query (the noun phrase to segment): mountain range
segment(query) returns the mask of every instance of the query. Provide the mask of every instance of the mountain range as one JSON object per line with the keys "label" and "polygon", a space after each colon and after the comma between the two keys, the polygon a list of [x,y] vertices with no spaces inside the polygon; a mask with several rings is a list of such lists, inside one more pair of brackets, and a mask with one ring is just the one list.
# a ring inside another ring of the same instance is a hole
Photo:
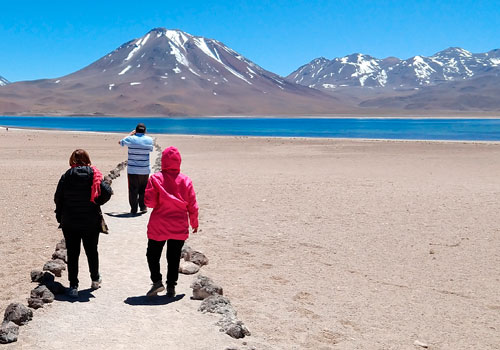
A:
{"label": "mountain range", "polygon": [[358,53],[335,59],[318,58],[301,67],[285,78],[264,69],[217,40],[191,35],[182,31],[155,28],[142,37],[129,41],[83,69],[59,78],[10,83],[0,76],[0,115],[108,115],[191,116],[214,115],[376,115],[432,114],[462,111],[478,113],[497,113],[500,109],[500,50],[493,50],[487,53],[473,54],[461,48],[449,48],[429,57],[417,56],[404,60],[393,57],[381,59]]}
{"label": "mountain range", "polygon": [[461,48],[452,47],[428,57],[417,56],[404,60],[393,57],[378,59],[371,56],[358,53],[330,60],[323,58],[318,58],[301,67],[289,75],[287,79],[299,84],[320,89],[335,89],[345,87],[383,87],[397,89],[404,89],[435,85],[448,82],[466,80],[487,75],[500,76],[500,50],[493,50],[486,53],[474,54]]}
{"label": "mountain range", "polygon": [[0,112],[5,114],[122,115],[182,116],[217,115],[271,115],[324,114],[342,109],[343,103],[335,97],[314,89],[290,82],[274,73],[265,70],[228,47],[219,41],[191,35],[182,31],[156,28],[140,38],[129,41],[90,65],[74,73],[58,78],[13,83],[0,88]]}
{"label": "mountain range", "polygon": [[393,57],[379,59],[363,54],[354,54],[330,60],[318,57],[290,74],[287,79],[294,82],[324,91],[328,91],[333,95],[351,103],[355,108],[360,107],[370,113],[401,114],[422,114],[443,113],[447,114],[459,112],[489,115],[497,115],[500,110],[500,49],[474,54],[461,48],[452,47],[428,57],[417,56],[404,60]]}

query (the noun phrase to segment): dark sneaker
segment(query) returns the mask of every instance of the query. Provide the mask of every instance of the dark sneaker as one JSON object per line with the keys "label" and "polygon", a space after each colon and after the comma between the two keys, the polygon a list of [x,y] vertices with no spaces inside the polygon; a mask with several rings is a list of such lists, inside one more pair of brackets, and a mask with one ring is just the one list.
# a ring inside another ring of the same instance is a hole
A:
{"label": "dark sneaker", "polygon": [[74,298],[78,298],[78,288],[76,287],[70,287],[67,292],[69,297]]}
{"label": "dark sneaker", "polygon": [[149,297],[154,296],[158,295],[156,294],[165,290],[165,288],[162,282],[160,281],[154,283],[153,284],[150,290],[149,290],[146,295]]}
{"label": "dark sneaker", "polygon": [[169,297],[175,297],[176,293],[175,291],[175,287],[171,286],[173,287],[167,286],[167,291],[166,296]]}
{"label": "dark sneaker", "polygon": [[143,208],[145,209],[140,209],[140,212],[138,213],[142,214],[147,213],[148,209],[147,211],[147,208]]}

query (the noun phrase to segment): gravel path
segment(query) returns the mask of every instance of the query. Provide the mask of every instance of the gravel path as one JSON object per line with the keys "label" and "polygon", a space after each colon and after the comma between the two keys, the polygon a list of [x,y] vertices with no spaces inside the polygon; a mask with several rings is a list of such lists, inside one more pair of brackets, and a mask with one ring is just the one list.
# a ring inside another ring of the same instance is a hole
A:
{"label": "gravel path", "polygon": [[[141,216],[129,217],[128,210],[126,169],[112,184],[115,195],[103,208],[110,231],[109,235],[101,234],[99,244],[100,268],[103,279],[102,288],[94,291],[89,289],[91,283],[85,255],[82,250],[80,261],[80,289],[78,301],[72,300],[64,296],[58,297],[56,301],[34,312],[34,319],[27,325],[20,328],[19,342],[6,346],[27,349],[120,349],[152,349],[159,347],[170,349],[222,349],[243,343],[219,331],[215,324],[220,317],[212,314],[203,314],[197,311],[200,302],[190,299],[192,292],[189,286],[194,276],[180,275],[176,298],[168,299],[163,291],[157,298],[148,298],[144,295],[150,287],[149,272],[146,261],[146,228],[150,213]],[[57,279],[67,286],[67,275]],[[162,274],[166,275],[165,259],[162,259]]]}

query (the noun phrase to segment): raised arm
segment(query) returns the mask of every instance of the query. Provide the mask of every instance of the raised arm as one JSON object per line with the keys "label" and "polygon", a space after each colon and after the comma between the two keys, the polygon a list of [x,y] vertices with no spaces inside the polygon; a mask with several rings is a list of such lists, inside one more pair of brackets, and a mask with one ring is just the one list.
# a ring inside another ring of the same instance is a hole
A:
{"label": "raised arm", "polygon": [[129,137],[135,135],[136,133],[136,131],[134,130],[130,132],[129,135],[121,140],[118,141],[118,144],[122,146],[123,146],[127,145],[131,143]]}

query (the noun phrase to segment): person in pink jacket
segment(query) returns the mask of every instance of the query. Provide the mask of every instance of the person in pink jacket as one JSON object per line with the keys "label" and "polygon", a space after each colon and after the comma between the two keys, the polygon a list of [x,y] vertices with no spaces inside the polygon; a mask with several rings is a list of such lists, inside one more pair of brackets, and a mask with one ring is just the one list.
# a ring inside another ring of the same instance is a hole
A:
{"label": "person in pink jacket", "polygon": [[154,174],[149,178],[145,192],[144,203],[153,210],[150,217],[147,229],[148,242],[147,253],[147,259],[150,272],[150,277],[153,284],[146,296],[154,296],[165,289],[160,271],[160,259],[165,242],[167,242],[167,251],[166,255],[168,267],[167,272],[167,297],[175,297],[175,287],[177,283],[179,266],[182,247],[189,234],[189,225],[191,225],[194,233],[198,231],[198,207],[195,193],[191,179],[180,172],[181,156],[177,148],[169,147],[162,152],[161,171]]}

